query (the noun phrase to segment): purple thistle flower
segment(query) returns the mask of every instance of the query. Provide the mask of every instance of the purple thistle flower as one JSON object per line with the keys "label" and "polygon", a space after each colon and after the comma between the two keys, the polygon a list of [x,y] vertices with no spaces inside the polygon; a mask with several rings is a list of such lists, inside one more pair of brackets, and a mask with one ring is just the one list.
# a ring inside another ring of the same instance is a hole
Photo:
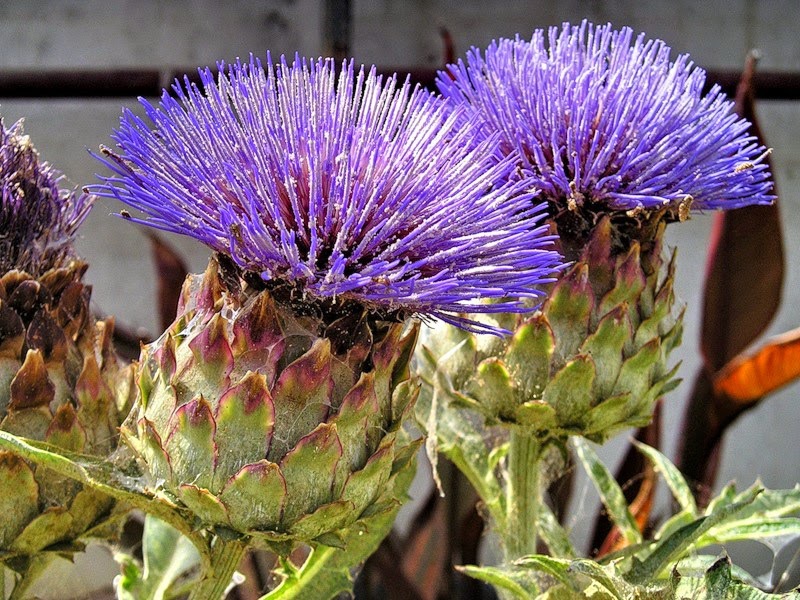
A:
{"label": "purple thistle flower", "polygon": [[616,211],[667,208],[683,217],[687,209],[730,209],[752,204],[769,204],[774,200],[765,151],[747,132],[750,123],[733,113],[733,104],[716,85],[705,97],[702,93],[706,73],[683,54],[670,63],[670,48],[661,40],[646,40],[642,34],[634,39],[631,28],[614,31],[610,25],[596,27],[584,21],[581,25],[556,28],[535,31],[530,42],[505,39],[492,43],[483,55],[473,47],[465,64],[452,65],[437,80],[442,93],[457,105],[470,106],[469,118],[482,119],[486,133],[502,133],[501,153],[519,155],[545,197],[562,209],[584,205],[606,206]]}
{"label": "purple thistle flower", "polygon": [[89,212],[94,198],[85,194],[78,196],[73,192],[59,189],[58,185],[63,176],[47,163],[40,162],[39,157],[28,136],[24,135],[21,121],[16,123],[7,131],[0,117],[0,184],[2,196],[0,200],[0,274],[15,269],[37,276],[60,265],[74,254],[72,244],[77,230]]}
{"label": "purple thistle flower", "polygon": [[[560,263],[545,226],[537,225],[544,209],[531,201],[536,194],[526,182],[513,178],[514,160],[493,160],[489,150],[497,140],[489,139],[437,97],[406,82],[398,87],[393,77],[384,82],[373,70],[355,73],[351,62],[338,71],[332,60],[273,64],[268,57],[265,69],[258,60],[221,67],[218,80],[209,69],[201,70],[202,90],[187,80],[173,85],[174,97],[165,90],[157,107],[140,100],[153,127],[126,110],[114,138],[122,152],[118,155],[105,148],[105,163],[115,174],[91,189],[99,195],[115,198],[147,215],[133,221],[194,237],[265,281],[288,282],[313,299],[353,299],[383,312],[418,313],[469,326],[457,313],[526,311],[524,298],[537,296],[536,285],[551,280]],[[473,304],[480,297],[502,299],[492,304]]]}

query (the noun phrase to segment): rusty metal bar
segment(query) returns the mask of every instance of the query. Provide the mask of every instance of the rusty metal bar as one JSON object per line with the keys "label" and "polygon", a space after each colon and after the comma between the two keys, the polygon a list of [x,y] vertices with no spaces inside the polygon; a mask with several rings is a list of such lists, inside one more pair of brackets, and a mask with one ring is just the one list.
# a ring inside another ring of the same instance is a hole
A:
{"label": "rusty metal bar", "polygon": [[[145,96],[157,96],[178,77],[182,78],[186,73],[191,81],[199,81],[196,68],[162,70],[154,69],[120,69],[98,70],[75,69],[41,70],[0,70],[0,98],[105,98]],[[800,72],[760,71],[754,75],[754,89],[757,100],[800,100]],[[384,73],[409,74],[412,81],[434,90],[437,70],[428,68],[386,67],[378,70]],[[733,98],[741,72],[734,70],[708,70],[707,85],[718,83]]]}

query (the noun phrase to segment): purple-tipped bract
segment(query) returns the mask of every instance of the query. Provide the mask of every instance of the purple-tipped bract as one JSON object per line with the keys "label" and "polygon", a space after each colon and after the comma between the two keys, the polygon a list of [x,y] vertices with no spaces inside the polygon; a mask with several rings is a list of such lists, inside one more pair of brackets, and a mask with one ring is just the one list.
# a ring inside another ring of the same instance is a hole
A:
{"label": "purple-tipped bract", "polygon": [[683,55],[670,62],[670,48],[661,41],[635,37],[630,29],[613,30],[610,25],[596,27],[584,21],[581,25],[535,31],[530,41],[503,39],[491,44],[484,54],[473,48],[466,61],[450,66],[448,73],[440,73],[439,88],[455,105],[470,107],[469,117],[482,120],[486,134],[501,132],[501,153],[517,155],[547,200],[566,207],[596,202],[596,209],[627,210],[662,208],[727,209],[772,202],[770,174],[763,159],[765,151],[747,132],[750,123],[734,115],[733,105],[716,86],[703,96],[705,72]]}
{"label": "purple-tipped bract", "polygon": [[40,159],[28,136],[24,135],[21,121],[6,130],[1,118],[0,120],[0,274],[15,269],[37,276],[52,268],[57,267],[73,253],[72,243],[76,232],[91,208],[92,198],[85,194],[79,195],[67,190],[59,190],[60,173]]}
{"label": "purple-tipped bract", "polygon": [[[165,91],[157,107],[141,100],[151,124],[126,111],[114,137],[121,152],[106,151],[105,162],[115,174],[91,189],[100,195],[118,199],[147,215],[137,222],[194,237],[266,280],[286,280],[311,297],[355,299],[379,310],[415,312],[465,324],[453,313],[523,311],[523,298],[537,295],[535,285],[550,279],[560,263],[544,227],[537,224],[543,209],[534,205],[528,183],[513,179],[514,160],[497,161],[489,156],[495,140],[489,140],[438,97],[406,83],[398,87],[394,78],[384,81],[372,70],[355,72],[350,63],[337,70],[331,59],[308,63],[297,58],[293,64],[251,61],[220,68],[220,76],[201,70],[202,88],[186,82],[173,85],[174,96]],[[505,298],[493,304],[472,304],[476,298]]]}

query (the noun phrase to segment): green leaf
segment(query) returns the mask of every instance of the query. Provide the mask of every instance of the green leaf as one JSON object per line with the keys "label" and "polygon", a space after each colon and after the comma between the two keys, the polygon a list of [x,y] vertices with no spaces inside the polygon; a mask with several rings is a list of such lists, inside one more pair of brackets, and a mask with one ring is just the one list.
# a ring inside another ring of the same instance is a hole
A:
{"label": "green leaf", "polygon": [[627,588],[624,581],[616,581],[597,563],[591,560],[585,559],[578,559],[571,562],[570,567],[571,571],[584,574],[599,584],[613,596],[616,600],[625,600],[628,596],[625,589],[621,590],[620,588]]}
{"label": "green leaf", "polygon": [[[698,554],[681,559],[675,566],[675,570],[679,573],[681,577],[688,576],[700,576],[719,560],[719,555],[703,554]],[[752,587],[758,588],[760,584],[752,575],[740,567],[731,564],[731,574],[741,582]]]}
{"label": "green leaf", "polygon": [[595,381],[596,397],[603,398],[610,396],[615,382],[620,371],[623,360],[623,349],[627,341],[633,336],[630,321],[627,316],[627,305],[619,305],[604,316],[600,321],[595,332],[588,336],[580,348],[580,353],[592,356],[597,372],[597,377]]}
{"label": "green leaf", "polygon": [[473,578],[490,584],[497,588],[508,592],[520,600],[528,600],[540,592],[533,577],[523,569],[511,569],[496,567],[481,567],[469,565],[467,566],[456,566],[457,570]]}
{"label": "green leaf", "polygon": [[189,540],[168,524],[152,516],[147,516],[145,520],[143,539],[143,568],[138,570],[133,563],[126,561],[124,565],[123,576],[118,579],[116,592],[119,600],[162,600],[167,597],[167,590],[183,575],[200,566],[200,556],[197,550]]}
{"label": "green leaf", "polygon": [[477,400],[489,415],[505,420],[513,419],[517,404],[517,396],[513,387],[511,376],[505,364],[499,358],[491,357],[486,359],[479,364],[475,375],[468,388],[468,394]]}
{"label": "green leaf", "polygon": [[577,454],[600,496],[602,502],[608,512],[609,517],[629,543],[638,543],[642,541],[642,536],[635,520],[629,509],[623,492],[613,476],[603,464],[587,442],[576,437],[573,441]]}
{"label": "green leaf", "polygon": [[514,382],[519,402],[523,402],[540,398],[542,393],[548,382],[550,374],[550,364],[555,345],[553,333],[542,313],[537,312],[517,328],[510,342],[505,358],[505,362]]}
{"label": "green leaf", "polygon": [[744,495],[740,495],[739,500],[723,506],[716,512],[707,516],[701,517],[679,529],[666,538],[659,541],[652,552],[642,561],[634,560],[634,564],[625,577],[630,582],[636,584],[643,584],[656,578],[666,567],[692,548],[712,527],[729,519],[753,502],[764,489],[754,486]]}
{"label": "green leaf", "polygon": [[543,572],[557,579],[575,591],[579,589],[569,571],[570,563],[569,559],[562,559],[541,555],[532,555],[516,560],[515,564],[521,567]]}
{"label": "green leaf", "polygon": [[574,557],[576,553],[571,543],[567,533],[559,523],[549,506],[545,503],[541,503],[538,509],[538,516],[540,529],[539,533],[543,542],[546,544],[550,554],[557,558],[569,558]]}
{"label": "green leaf", "polygon": [[[800,518],[786,516],[800,514],[800,484],[793,489],[781,490],[764,490],[754,501],[738,512],[733,519],[729,519],[711,528],[697,542],[698,547],[711,544],[747,539],[762,539],[796,535],[800,532]],[[747,497],[758,484],[736,496],[732,487],[726,488],[721,495],[710,503],[707,513],[712,515]]]}
{"label": "green leaf", "polygon": [[646,456],[653,466],[655,470],[661,474],[670,490],[683,511],[689,512],[693,515],[697,515],[698,511],[694,496],[687,482],[679,470],[669,459],[656,449],[650,446],[637,441],[633,442],[640,452]]}
{"label": "green leaf", "polygon": [[797,600],[800,595],[797,591],[784,594],[769,594],[749,585],[742,583],[733,577],[730,560],[726,555],[715,561],[703,574],[697,575],[684,573],[684,569],[679,569],[678,573],[672,578],[677,580],[673,593],[675,598],[690,598],[697,600]]}
{"label": "green leaf", "polygon": [[778,519],[760,518],[742,519],[713,528],[698,540],[697,548],[712,544],[721,544],[734,541],[766,539],[770,539],[785,536],[795,536],[800,534],[800,518],[787,517]]}

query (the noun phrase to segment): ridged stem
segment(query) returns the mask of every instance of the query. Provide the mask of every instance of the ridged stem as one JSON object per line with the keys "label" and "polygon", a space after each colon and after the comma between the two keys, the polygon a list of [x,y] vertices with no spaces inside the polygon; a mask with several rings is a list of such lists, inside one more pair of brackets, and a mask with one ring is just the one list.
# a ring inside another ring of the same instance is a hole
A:
{"label": "ridged stem", "polygon": [[541,501],[542,449],[540,442],[532,433],[514,429],[511,433],[508,458],[507,516],[502,540],[506,562],[509,563],[519,558],[536,552],[539,506]]}
{"label": "ridged stem", "polygon": [[230,584],[234,573],[246,550],[246,545],[239,540],[224,540],[218,537],[215,541],[211,551],[210,568],[203,575],[202,579],[193,589],[188,600],[221,600]]}

